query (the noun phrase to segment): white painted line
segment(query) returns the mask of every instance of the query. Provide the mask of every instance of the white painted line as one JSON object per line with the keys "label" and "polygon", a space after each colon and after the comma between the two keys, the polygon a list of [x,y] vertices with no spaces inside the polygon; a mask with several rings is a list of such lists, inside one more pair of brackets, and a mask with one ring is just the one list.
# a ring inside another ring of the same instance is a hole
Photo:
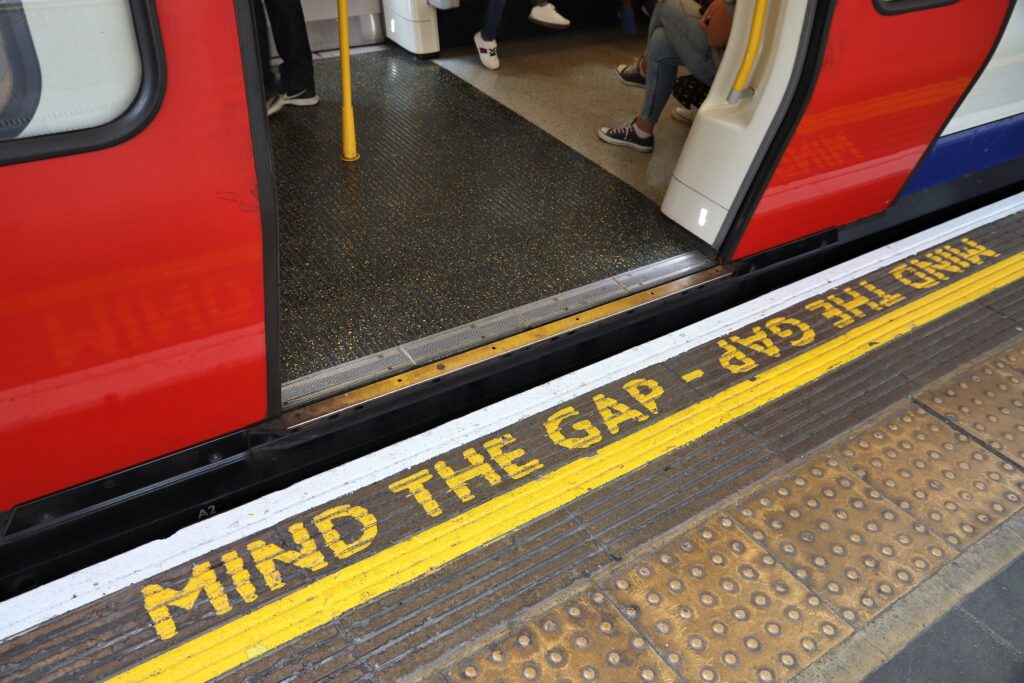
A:
{"label": "white painted line", "polygon": [[612,381],[668,359],[763,317],[765,312],[783,308],[957,236],[1024,209],[1024,192],[804,279],[679,330],[395,444],[184,529],[165,539],[157,540],[0,603],[0,641],[185,562],[187,558],[196,558],[258,531],[454,449],[464,443],[476,441],[526,417],[558,405]]}

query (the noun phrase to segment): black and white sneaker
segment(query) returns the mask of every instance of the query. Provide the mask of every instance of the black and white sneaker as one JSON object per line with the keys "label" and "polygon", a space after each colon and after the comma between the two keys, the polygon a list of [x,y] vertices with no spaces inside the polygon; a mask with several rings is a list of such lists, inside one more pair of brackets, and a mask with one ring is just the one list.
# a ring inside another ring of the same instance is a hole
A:
{"label": "black and white sneaker", "polygon": [[624,126],[616,128],[601,127],[598,132],[598,138],[610,144],[627,147],[640,152],[650,153],[654,146],[654,138],[653,133],[642,138],[642,133],[637,129],[633,121]]}
{"label": "black and white sneaker", "polygon": [[321,101],[315,91],[308,89],[304,89],[293,93],[286,93],[280,96],[284,105],[301,106],[312,106],[317,104]]}
{"label": "black and white sneaker", "polygon": [[267,97],[265,102],[267,117],[271,116],[279,112],[284,107],[284,101],[279,95],[275,94]]}
{"label": "black and white sneaker", "polygon": [[484,67],[491,70],[497,70],[500,66],[500,62],[497,52],[497,44],[495,40],[483,40],[481,32],[477,32],[474,36],[474,42],[478,52],[478,55]]}
{"label": "black and white sneaker", "polygon": [[620,64],[616,69],[617,74],[624,85],[644,88],[646,83],[646,78],[641,69],[641,60],[638,56],[631,64]]}

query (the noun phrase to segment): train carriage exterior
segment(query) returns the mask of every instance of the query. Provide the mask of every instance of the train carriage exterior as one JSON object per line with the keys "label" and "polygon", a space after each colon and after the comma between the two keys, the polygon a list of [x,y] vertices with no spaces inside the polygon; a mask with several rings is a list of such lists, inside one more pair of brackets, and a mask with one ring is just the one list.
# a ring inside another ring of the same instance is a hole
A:
{"label": "train carriage exterior", "polygon": [[[0,594],[18,593],[38,581],[166,531],[566,369],[818,267],[836,255],[879,243],[943,216],[1018,190],[1024,180],[1024,6],[1012,0],[832,0],[824,2],[738,2],[732,38],[721,68],[679,159],[660,209],[695,238],[705,267],[684,286],[652,289],[657,306],[634,298],[575,324],[555,321],[512,343],[495,342],[363,387],[325,393],[307,405],[282,406],[276,185],[250,1],[246,0],[0,0],[0,273],[0,443],[4,444],[0,486]],[[735,78],[748,54],[755,60],[745,82]]]}

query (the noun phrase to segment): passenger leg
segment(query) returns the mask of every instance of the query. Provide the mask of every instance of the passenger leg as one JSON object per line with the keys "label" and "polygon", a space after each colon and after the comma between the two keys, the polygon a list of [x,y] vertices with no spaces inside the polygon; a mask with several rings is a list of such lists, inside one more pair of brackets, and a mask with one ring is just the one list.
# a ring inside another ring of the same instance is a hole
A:
{"label": "passenger leg", "polygon": [[483,27],[479,33],[484,40],[489,42],[496,40],[496,34],[501,22],[506,2],[506,0],[488,0],[487,7],[485,13]]}
{"label": "passenger leg", "polygon": [[681,63],[668,37],[664,26],[659,26],[651,35],[648,43],[646,57],[648,68],[643,105],[639,116],[629,123],[618,128],[604,127],[598,130],[598,137],[608,143],[644,152],[652,151],[654,144],[654,126],[671,93],[678,67]]}
{"label": "passenger leg", "polygon": [[647,36],[649,41],[654,30],[661,26],[660,18],[658,15],[658,6],[662,3],[657,3],[652,7],[650,14],[650,23],[649,21]]}
{"label": "passenger leg", "polygon": [[639,124],[643,132],[651,132],[671,94],[678,68],[682,62],[676,52],[664,26],[659,26],[649,41],[646,54],[648,69],[644,100],[640,111]]}
{"label": "passenger leg", "polygon": [[496,34],[501,22],[506,0],[488,0],[483,26],[474,36],[474,41],[479,58],[484,67],[493,70],[500,68],[500,61],[497,54]]}
{"label": "passenger leg", "polygon": [[311,50],[306,30],[304,16],[300,0],[264,0],[278,52],[282,59],[280,70],[281,78],[280,88],[286,104],[305,106],[316,104],[320,99],[316,96]]}
{"label": "passenger leg", "polygon": [[547,0],[534,0],[534,5],[528,17],[530,21],[546,28],[559,30],[568,28],[570,25],[570,21],[560,14],[557,10],[554,5]]}
{"label": "passenger leg", "polygon": [[633,0],[620,0],[620,7],[618,11],[618,16],[621,27],[627,35],[636,35],[638,32],[635,10],[633,4]]}
{"label": "passenger leg", "polygon": [[270,62],[269,40],[266,25],[267,21],[264,7],[261,0],[249,0],[251,15],[255,26],[259,56],[263,77],[263,85],[267,117],[275,114],[285,105],[279,95],[277,85]]}
{"label": "passenger leg", "polygon": [[[647,68],[646,56],[642,54],[634,59],[631,63],[617,65],[616,72],[623,84],[636,87],[644,87],[646,82]],[[653,34],[661,25],[659,8],[662,3],[657,3],[651,8],[647,36],[648,45]]]}
{"label": "passenger leg", "polygon": [[[497,53],[496,34],[500,25],[505,4],[505,0],[489,0],[485,13],[484,23],[481,31],[474,35],[474,41],[481,63],[488,69],[499,69],[500,63]],[[570,22],[562,16],[548,0],[534,0],[534,5],[528,18],[534,23],[553,29],[569,28]]]}
{"label": "passenger leg", "polygon": [[698,20],[686,13],[679,0],[665,0],[659,4],[655,12],[659,22],[659,27],[663,29],[681,63],[699,80],[706,85],[711,85],[718,67],[712,56],[712,51],[708,44],[707,37]]}

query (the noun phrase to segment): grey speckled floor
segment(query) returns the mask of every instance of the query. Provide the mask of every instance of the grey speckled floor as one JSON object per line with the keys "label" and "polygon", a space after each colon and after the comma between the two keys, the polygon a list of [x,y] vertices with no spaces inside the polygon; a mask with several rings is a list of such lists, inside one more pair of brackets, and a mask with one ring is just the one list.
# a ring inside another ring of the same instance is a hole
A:
{"label": "grey speckled floor", "polygon": [[288,107],[270,120],[279,187],[283,369],[286,381],[687,251],[681,230],[669,222],[645,196],[443,68],[391,49],[355,55],[352,61],[360,161],[350,164],[339,161],[339,80],[336,60],[316,61],[318,90],[324,102],[313,108]]}
{"label": "grey speckled floor", "polygon": [[500,70],[492,71],[482,68],[472,48],[453,48],[434,61],[533,123],[543,128],[584,156],[660,204],[690,128],[671,119],[670,108],[679,105],[671,98],[656,128],[656,147],[652,154],[641,154],[608,145],[597,138],[596,131],[600,126],[619,125],[638,115],[644,90],[622,85],[613,71],[618,64],[627,63],[644,49],[645,37],[628,37],[616,28],[598,31],[555,33],[535,38],[499,42]]}

